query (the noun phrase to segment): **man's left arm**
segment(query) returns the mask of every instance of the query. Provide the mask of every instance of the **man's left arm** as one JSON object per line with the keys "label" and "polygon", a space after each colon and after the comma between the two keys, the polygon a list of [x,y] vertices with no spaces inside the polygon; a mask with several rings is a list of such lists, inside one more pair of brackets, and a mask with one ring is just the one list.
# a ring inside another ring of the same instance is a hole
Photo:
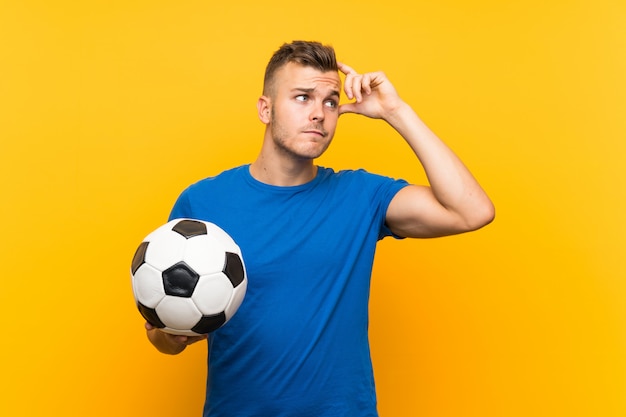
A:
{"label": "man's left arm", "polygon": [[340,108],[340,114],[354,113],[385,120],[406,140],[425,170],[430,186],[410,185],[398,192],[389,205],[386,218],[387,225],[397,236],[426,238],[456,234],[478,229],[491,222],[495,214],[495,209],[490,199],[468,169],[452,150],[427,127],[409,105],[400,98],[393,86],[382,72],[359,74],[347,65],[339,63],[339,68],[346,76],[344,88],[348,99],[355,99],[352,103],[343,104]]}

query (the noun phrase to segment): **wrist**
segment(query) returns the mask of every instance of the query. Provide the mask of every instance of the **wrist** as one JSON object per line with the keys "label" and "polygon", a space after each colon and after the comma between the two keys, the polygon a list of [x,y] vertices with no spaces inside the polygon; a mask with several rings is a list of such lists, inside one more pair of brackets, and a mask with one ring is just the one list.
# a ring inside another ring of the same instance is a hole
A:
{"label": "wrist", "polygon": [[412,108],[404,101],[400,100],[398,104],[389,109],[385,114],[384,120],[393,127],[397,130],[401,131],[403,127],[412,122],[419,121],[419,118]]}

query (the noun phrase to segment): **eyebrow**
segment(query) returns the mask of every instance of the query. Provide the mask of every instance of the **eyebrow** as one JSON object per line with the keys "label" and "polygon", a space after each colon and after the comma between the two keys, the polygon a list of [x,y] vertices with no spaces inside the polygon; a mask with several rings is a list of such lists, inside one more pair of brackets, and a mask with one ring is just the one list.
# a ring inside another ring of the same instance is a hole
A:
{"label": "eyebrow", "polygon": [[[308,88],[300,87],[296,87],[291,90],[293,91],[297,91],[309,94],[315,92],[315,88]],[[339,97],[340,95],[339,91],[337,90],[332,90],[329,96],[334,96]]]}

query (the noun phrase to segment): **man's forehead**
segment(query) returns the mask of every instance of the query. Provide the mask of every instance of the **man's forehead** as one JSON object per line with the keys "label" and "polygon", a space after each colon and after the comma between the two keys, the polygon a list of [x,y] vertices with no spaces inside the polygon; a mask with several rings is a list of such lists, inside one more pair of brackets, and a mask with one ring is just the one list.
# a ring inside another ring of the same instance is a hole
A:
{"label": "man's forehead", "polygon": [[328,88],[339,89],[341,83],[338,72],[332,71],[323,72],[314,68],[293,63],[289,63],[282,68],[283,73],[281,78],[289,84],[290,84],[290,88],[302,88],[309,89],[318,87],[323,88]]}

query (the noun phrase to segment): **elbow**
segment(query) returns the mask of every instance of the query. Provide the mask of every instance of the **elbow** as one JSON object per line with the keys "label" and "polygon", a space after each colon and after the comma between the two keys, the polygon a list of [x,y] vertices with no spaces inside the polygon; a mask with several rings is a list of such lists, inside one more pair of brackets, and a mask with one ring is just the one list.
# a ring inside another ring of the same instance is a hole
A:
{"label": "elbow", "polygon": [[467,219],[466,224],[467,230],[470,231],[476,230],[488,225],[495,219],[495,207],[491,201],[487,200],[477,207],[473,211],[472,215]]}

